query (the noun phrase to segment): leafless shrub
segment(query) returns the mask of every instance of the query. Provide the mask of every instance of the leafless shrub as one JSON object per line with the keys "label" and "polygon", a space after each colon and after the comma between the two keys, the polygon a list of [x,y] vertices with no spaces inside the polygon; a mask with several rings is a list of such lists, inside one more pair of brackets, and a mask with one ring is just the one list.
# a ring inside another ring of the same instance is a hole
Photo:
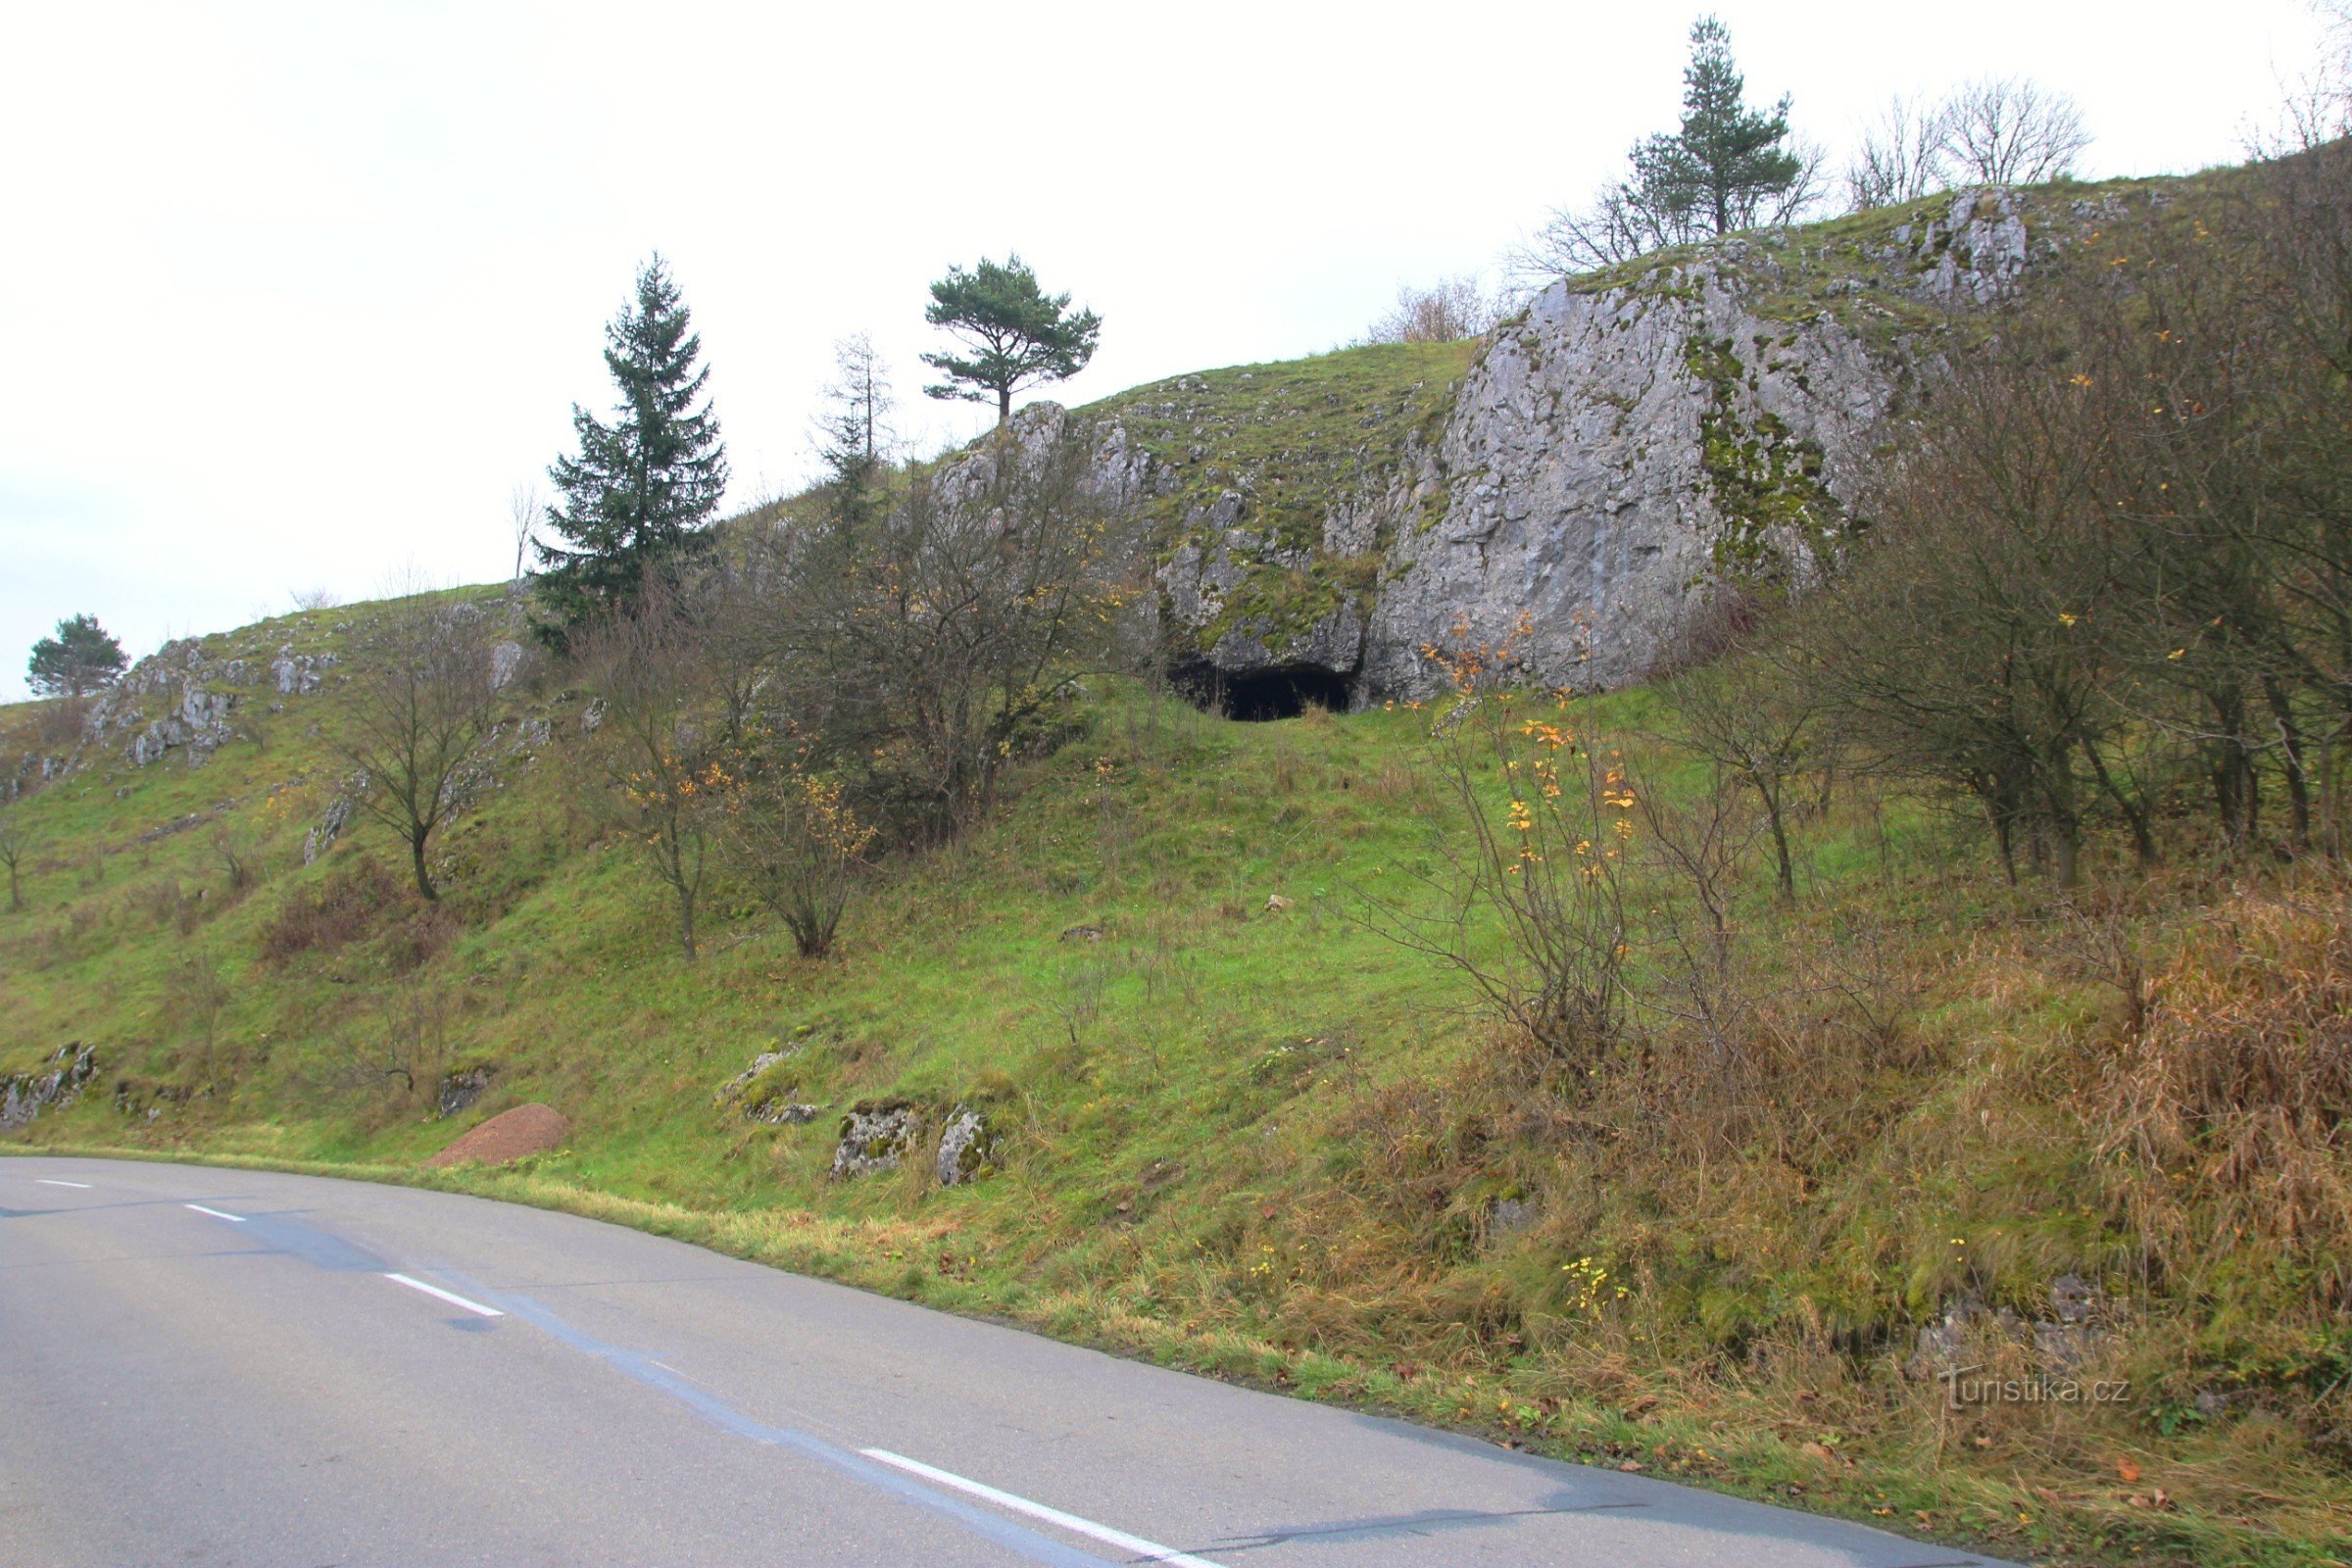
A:
{"label": "leafless shrub", "polygon": [[687,609],[659,583],[645,593],[633,612],[597,622],[572,638],[578,667],[603,706],[601,719],[582,758],[595,782],[589,798],[608,828],[639,847],[647,866],[674,898],[682,955],[690,961],[696,957],[698,906],[732,778],[730,750],[714,725],[709,663]]}
{"label": "leafless shrub", "polygon": [[1495,302],[1482,288],[1476,276],[1462,275],[1442,278],[1430,286],[1399,285],[1395,307],[1372,325],[1364,340],[1369,343],[1441,343],[1480,336],[1493,329],[1498,314]]}
{"label": "leafless shrub", "polygon": [[797,749],[770,743],[753,748],[724,783],[722,840],[729,859],[761,901],[791,930],[801,956],[814,958],[830,953],[854,881],[878,829],[860,819],[839,784],[808,771]]}
{"label": "leafless shrub", "polygon": [[1123,504],[1094,484],[1091,434],[1074,420],[1022,419],[978,452],[933,470],[874,478],[881,493],[797,520],[775,541],[780,591],[764,599],[769,617],[762,634],[774,675],[763,700],[777,724],[808,742],[810,765],[843,780],[869,817],[904,842],[939,842],[990,806],[1005,765],[1062,731],[1062,710],[1081,666],[1104,651],[1141,570]]}
{"label": "leafless shrub", "polygon": [[433,1105],[449,1057],[450,1003],[437,988],[412,978],[379,989],[368,995],[360,1014],[326,1030],[324,1046],[307,1064],[289,1069],[289,1078],[319,1103],[339,1107],[359,1106],[379,1116],[416,1113]]}
{"label": "leafless shrub", "polygon": [[[1435,906],[1368,895],[1361,918],[1382,936],[1453,967],[1467,977],[1490,1010],[1568,1064],[1592,1062],[1619,1041],[1626,1021],[1629,940],[1625,848],[1634,835],[1636,798],[1617,753],[1562,700],[1529,700],[1500,687],[1494,672],[1511,667],[1507,648],[1501,655],[1436,653],[1453,673],[1454,693],[1432,731],[1429,766],[1468,830],[1467,842],[1449,832],[1434,837],[1447,874],[1419,878],[1436,897]],[[1486,934],[1491,924],[1502,930],[1500,954]]]}
{"label": "leafless shrub", "polygon": [[1763,824],[1737,778],[1719,766],[1703,790],[1677,799],[1642,782],[1630,786],[1641,830],[1636,839],[1642,859],[1662,889],[1653,906],[1645,940],[1671,977],[1666,987],[1647,999],[1646,1006],[1693,1031],[1704,1044],[1717,1071],[1739,1068],[1750,1029],[1752,987],[1744,970],[1745,944],[1735,910],[1740,882]]}
{"label": "leafless shrub", "polygon": [[332,870],[312,884],[297,888],[287,897],[262,934],[261,955],[268,961],[280,962],[310,951],[328,954],[371,934],[406,903],[399,877],[365,853],[355,863]]}
{"label": "leafless shrub", "polygon": [[1787,668],[1787,662],[1803,658],[1802,646],[1774,642],[1770,658],[1754,653],[1680,673],[1667,684],[1673,708],[1669,743],[1709,761],[1721,773],[1754,793],[1773,847],[1776,882],[1785,903],[1795,897],[1791,828],[1797,793],[1805,776],[1820,772],[1827,748],[1828,705],[1804,670]]}
{"label": "leafless shrub", "polygon": [[1899,94],[1888,101],[1865,128],[1845,177],[1851,209],[1856,212],[1916,200],[1947,185],[1944,147],[1951,131],[1949,103],[1931,103]]}
{"label": "leafless shrub", "polygon": [[224,874],[228,892],[239,895],[249,889],[259,874],[258,853],[249,833],[225,816],[215,821],[210,839],[214,858]]}
{"label": "leafless shrub", "polygon": [[223,1056],[219,1021],[233,998],[216,957],[202,947],[190,946],[169,976],[173,1013],[189,1032],[179,1051],[182,1078],[201,1084],[212,1084],[226,1075],[231,1064]]}
{"label": "leafless shrub", "polygon": [[515,554],[510,588],[510,596],[520,596],[525,579],[527,560],[535,529],[546,513],[546,503],[536,480],[523,480],[514,485],[509,496],[509,520],[515,547]]}

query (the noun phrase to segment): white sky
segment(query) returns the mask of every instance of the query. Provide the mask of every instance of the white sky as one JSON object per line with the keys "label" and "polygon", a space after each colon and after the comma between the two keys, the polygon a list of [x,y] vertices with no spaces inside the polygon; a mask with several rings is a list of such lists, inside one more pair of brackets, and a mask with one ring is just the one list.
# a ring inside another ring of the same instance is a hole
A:
{"label": "white sky", "polygon": [[[907,429],[929,445],[978,429],[989,412],[921,398],[925,286],[949,265],[1013,249],[1106,320],[1094,366],[1052,395],[1073,403],[1187,369],[1313,353],[1357,335],[1406,281],[1485,270],[1519,231],[1616,172],[1632,139],[1674,123],[1692,4],[1501,3],[861,4],[174,3],[0,0],[0,701],[22,695],[24,650],[65,613],[93,612],[139,656],[170,635],[220,629],[286,609],[295,588],[361,598],[407,570],[444,581],[501,578],[512,561],[507,498],[567,444],[569,405],[608,406],[600,334],[649,251],[664,252],[697,319],[742,504],[808,475],[809,416],[839,335],[866,329],[894,365]],[[1754,99],[1793,93],[1796,127],[1838,151],[1887,93],[2019,72],[2076,95],[2096,137],[2086,174],[2177,172],[2230,160],[2319,47],[2305,0],[1979,1],[1967,7],[1718,0]]]}

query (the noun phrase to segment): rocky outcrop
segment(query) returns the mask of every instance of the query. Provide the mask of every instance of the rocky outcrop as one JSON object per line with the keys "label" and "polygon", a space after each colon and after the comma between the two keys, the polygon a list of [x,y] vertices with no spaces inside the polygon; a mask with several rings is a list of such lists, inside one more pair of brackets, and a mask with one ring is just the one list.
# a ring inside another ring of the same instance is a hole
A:
{"label": "rocky outcrop", "polygon": [[789,1074],[769,1072],[774,1068],[801,1055],[806,1045],[799,1043],[759,1054],[748,1067],[719,1088],[712,1101],[720,1108],[736,1108],[746,1119],[769,1125],[801,1125],[811,1121],[822,1111],[820,1106],[792,1099],[796,1084]]}
{"label": "rocky outcrop", "polygon": [[924,1127],[921,1109],[906,1102],[864,1102],[852,1107],[843,1120],[830,1175],[837,1180],[860,1177],[896,1169],[919,1142]]}
{"label": "rocky outcrop", "polygon": [[281,695],[310,695],[318,691],[322,683],[324,669],[338,662],[334,654],[297,654],[290,643],[280,648],[269,667],[276,691]]}
{"label": "rocky outcrop", "polygon": [[1369,630],[1361,678],[1365,697],[1425,696],[1444,682],[1427,650],[1470,646],[1504,652],[1525,677],[1547,685],[1613,686],[1639,677],[1678,630],[1717,570],[1744,552],[1782,552],[1801,571],[1807,524],[1835,533],[1862,444],[1894,389],[1896,374],[1836,318],[1793,324],[1760,317],[1741,271],[1713,260],[1666,268],[1638,283],[1586,293],[1558,283],[1494,339],[1464,387],[1437,460],[1451,477],[1448,507],[1435,526],[1399,536]]}
{"label": "rocky outcrop", "polygon": [[60,1049],[50,1059],[49,1071],[0,1075],[0,1131],[12,1131],[27,1125],[43,1111],[69,1104],[97,1073],[97,1058],[93,1048],[74,1042]]}
{"label": "rocky outcrop", "polygon": [[1472,647],[1506,656],[1514,675],[1552,686],[1608,687],[1641,678],[1724,581],[1750,574],[1800,582],[1842,534],[1883,422],[1950,345],[1956,309],[1998,300],[2080,232],[2156,211],[2175,198],[2165,181],[2081,192],[2060,188],[1968,190],[1812,228],[1735,237],[1552,285],[1480,345],[1381,345],[1296,364],[1180,377],[1083,411],[1100,423],[1099,483],[1144,506],[1159,538],[1158,594],[1171,672],[1207,700],[1257,679],[1289,678],[1289,697],[1364,703],[1430,696],[1446,679],[1430,649]]}
{"label": "rocky outcrop", "polygon": [[2041,1373],[2064,1377],[2082,1370],[2106,1345],[2117,1309],[2105,1301],[2096,1287],[2072,1273],[2052,1280],[2047,1289],[2048,1316],[2028,1321],[2008,1307],[1990,1308],[1973,1295],[1948,1299],[1933,1320],[1920,1326],[1905,1370],[1914,1379],[1930,1379],[1984,1362],[1984,1357],[2005,1349],[2021,1353]]}
{"label": "rocky outcrop", "polygon": [[993,1164],[998,1139],[984,1112],[958,1103],[948,1118],[936,1152],[935,1173],[941,1187],[954,1187],[973,1181]]}
{"label": "rocky outcrop", "polygon": [[469,1108],[487,1089],[494,1071],[485,1065],[445,1074],[438,1087],[436,1098],[436,1113],[444,1119],[457,1115]]}
{"label": "rocky outcrop", "polygon": [[[246,700],[240,690],[268,681],[280,696],[308,695],[320,689],[323,671],[338,662],[334,653],[299,654],[287,643],[265,665],[258,648],[247,648],[234,657],[220,658],[200,639],[183,639],[171,642],[127,671],[117,684],[91,704],[83,723],[82,744],[91,749],[120,747],[122,759],[132,766],[147,766],[176,753],[191,766],[200,765],[238,733],[234,718]],[[270,711],[280,711],[283,704],[271,704]]]}
{"label": "rocky outcrop", "polygon": [[199,641],[186,639],[170,643],[131,668],[115,686],[92,704],[84,721],[83,742],[88,747],[121,746],[123,760],[134,766],[146,766],[176,751],[192,765],[199,765],[235,734],[229,719],[238,700],[234,693],[214,689],[232,673],[227,667],[214,668]]}

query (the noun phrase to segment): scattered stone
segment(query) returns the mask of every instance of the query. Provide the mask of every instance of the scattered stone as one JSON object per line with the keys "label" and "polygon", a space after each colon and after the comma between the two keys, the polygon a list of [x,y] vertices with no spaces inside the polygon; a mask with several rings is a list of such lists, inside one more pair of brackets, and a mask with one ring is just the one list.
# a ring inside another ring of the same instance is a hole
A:
{"label": "scattered stone", "polygon": [[97,1072],[95,1049],[75,1042],[64,1046],[50,1058],[51,1070],[44,1072],[0,1075],[0,1131],[10,1131],[28,1125],[43,1109],[58,1108],[71,1102]]}
{"label": "scattered stone", "polygon": [[1064,929],[1060,932],[1059,940],[1064,943],[1080,942],[1091,943],[1100,943],[1105,935],[1103,927],[1097,925],[1076,925]]}
{"label": "scattered stone", "polygon": [[502,641],[493,648],[491,655],[490,682],[492,690],[500,690],[511,684],[522,666],[525,657],[525,650],[521,644],[512,641]]}
{"label": "scattered stone", "polygon": [[905,1155],[912,1152],[922,1133],[921,1109],[906,1102],[861,1102],[852,1107],[843,1121],[831,1174],[835,1180],[864,1176],[898,1168]]}
{"label": "scattered stone", "polygon": [[569,1128],[568,1120],[548,1104],[529,1102],[512,1108],[471,1128],[424,1162],[429,1168],[445,1168],[466,1163],[502,1165],[535,1154],[561,1150]]}
{"label": "scattered stone", "polygon": [[[713,1104],[722,1108],[743,1100],[752,1083],[773,1065],[800,1054],[802,1047],[794,1047],[760,1053],[748,1067],[723,1084],[713,1095]],[[757,1101],[745,1106],[745,1113],[758,1120],[765,1102]]]}
{"label": "scattered stone", "polygon": [[318,692],[322,684],[322,671],[339,662],[334,654],[310,655],[294,653],[291,643],[281,646],[270,667],[276,691],[280,696],[309,695]]}
{"label": "scattered stone", "polygon": [[469,1108],[487,1089],[492,1075],[491,1070],[484,1065],[445,1075],[441,1081],[437,1097],[437,1114],[444,1119],[457,1115]]}
{"label": "scattered stone", "polygon": [[1489,1234],[1497,1238],[1520,1234],[1531,1228],[1535,1222],[1537,1211],[1533,1201],[1517,1197],[1504,1197],[1495,1200],[1490,1209],[1488,1221]]}
{"label": "scattered stone", "polygon": [[362,772],[347,783],[342,792],[329,802],[319,821],[306,833],[303,858],[306,865],[313,863],[346,829],[357,812],[360,798],[365,794],[369,782],[367,773]]}
{"label": "scattered stone", "polygon": [[2078,1324],[2089,1322],[2097,1303],[2099,1292],[2079,1276],[2071,1273],[2053,1280],[2047,1290],[2054,1319],[2061,1324]]}
{"label": "scattered stone", "polygon": [[1265,912],[1276,913],[1287,910],[1294,906],[1294,900],[1279,894],[1271,894],[1264,905]]}
{"label": "scattered stone", "polygon": [[1920,1327],[1906,1372],[1915,1379],[1932,1378],[1983,1359],[1987,1352],[2003,1345],[2030,1350],[2041,1371],[2064,1376],[2078,1372],[2095,1356],[2108,1336],[2098,1319],[2099,1292],[2079,1277],[2070,1274],[2053,1281],[2048,1290],[2053,1318],[2029,1322],[2007,1307],[1989,1309],[1973,1295],[1947,1299],[1936,1319]]}
{"label": "scattered stone", "polygon": [[992,1165],[998,1138],[983,1113],[958,1103],[950,1116],[943,1131],[937,1153],[936,1172],[940,1186],[953,1187],[974,1180]]}

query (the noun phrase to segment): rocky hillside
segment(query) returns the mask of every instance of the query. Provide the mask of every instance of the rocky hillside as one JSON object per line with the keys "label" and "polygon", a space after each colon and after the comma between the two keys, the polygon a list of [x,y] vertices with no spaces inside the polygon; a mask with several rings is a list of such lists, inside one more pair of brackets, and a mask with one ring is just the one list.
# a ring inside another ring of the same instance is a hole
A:
{"label": "rocky hillside", "polygon": [[1841,531],[1883,422],[1976,308],[2023,287],[2072,241],[2103,228],[2156,221],[2204,187],[2196,181],[2152,180],[1959,192],[1775,235],[1738,237],[1552,285],[1489,338],[1452,345],[1372,345],[1306,361],[1185,375],[1076,411],[1101,424],[1104,481],[1143,499],[1160,525],[1162,612],[1176,631],[1175,673],[1241,711],[1305,695],[1356,705],[1428,695],[1439,680],[1423,650],[1434,644],[1511,645],[1528,677],[1548,684],[1610,688],[1638,678],[1723,575],[1802,571],[1809,546]]}

